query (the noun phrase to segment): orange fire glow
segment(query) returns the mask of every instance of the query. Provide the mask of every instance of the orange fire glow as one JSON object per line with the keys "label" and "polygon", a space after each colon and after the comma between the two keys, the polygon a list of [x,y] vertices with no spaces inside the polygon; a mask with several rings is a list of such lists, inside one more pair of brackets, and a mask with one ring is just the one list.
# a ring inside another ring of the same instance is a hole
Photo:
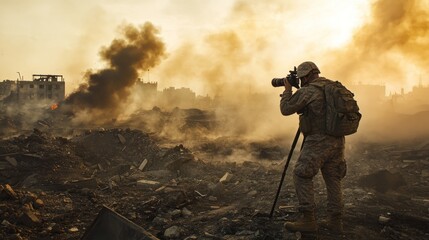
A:
{"label": "orange fire glow", "polygon": [[54,103],[56,104],[52,104],[50,108],[52,109],[50,110],[54,110],[58,108],[58,104]]}

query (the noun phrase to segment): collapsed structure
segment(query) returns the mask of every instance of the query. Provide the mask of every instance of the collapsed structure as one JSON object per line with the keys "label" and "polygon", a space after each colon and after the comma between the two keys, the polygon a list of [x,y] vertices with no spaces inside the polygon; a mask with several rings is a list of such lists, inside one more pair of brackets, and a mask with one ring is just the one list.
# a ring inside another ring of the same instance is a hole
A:
{"label": "collapsed structure", "polygon": [[65,96],[65,83],[63,75],[37,74],[32,74],[32,80],[26,80],[20,79],[15,81],[9,80],[5,80],[0,83],[0,100],[4,99],[8,102],[23,104],[36,100],[39,102],[44,102],[55,103],[64,100]]}

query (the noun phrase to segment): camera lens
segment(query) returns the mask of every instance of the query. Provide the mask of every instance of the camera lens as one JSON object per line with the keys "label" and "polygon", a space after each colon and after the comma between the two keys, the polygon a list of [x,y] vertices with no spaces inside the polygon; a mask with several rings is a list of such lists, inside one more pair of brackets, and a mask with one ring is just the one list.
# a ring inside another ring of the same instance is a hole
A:
{"label": "camera lens", "polygon": [[284,86],[284,78],[273,78],[272,81],[272,86],[275,87],[279,87]]}

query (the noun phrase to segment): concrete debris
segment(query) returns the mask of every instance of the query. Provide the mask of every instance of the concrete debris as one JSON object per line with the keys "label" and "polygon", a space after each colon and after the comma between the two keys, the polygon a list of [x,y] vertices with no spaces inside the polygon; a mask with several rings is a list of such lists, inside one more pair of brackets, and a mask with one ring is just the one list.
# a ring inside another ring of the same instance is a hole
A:
{"label": "concrete debris", "polygon": [[163,217],[156,216],[152,221],[153,224],[162,226],[167,224],[169,221],[165,218],[161,218]]}
{"label": "concrete debris", "polygon": [[180,209],[176,209],[174,210],[169,213],[172,219],[176,219],[182,216],[182,211]]}
{"label": "concrete debris", "polygon": [[138,180],[137,183],[138,186],[153,185],[158,185],[161,183],[159,182],[150,180],[140,179],[142,180]]}
{"label": "concrete debris", "polygon": [[229,181],[233,178],[233,174],[227,172],[227,173],[224,174],[222,178],[220,178],[219,182],[222,183],[226,183],[231,182]]}
{"label": "concrete debris", "polygon": [[[81,239],[84,240],[100,239],[107,240],[137,239],[146,240],[160,240],[140,226],[131,221],[115,211],[105,206],[104,205],[95,219],[90,226],[86,231]],[[78,227],[73,225],[72,229],[76,232],[78,231]]]}
{"label": "concrete debris", "polygon": [[181,210],[181,212],[184,217],[189,217],[193,215],[193,213],[185,207]]}
{"label": "concrete debris", "polygon": [[164,233],[164,237],[166,237],[168,239],[173,239],[181,237],[181,235],[183,231],[183,229],[177,226],[174,226],[167,228]]}
{"label": "concrete debris", "polygon": [[18,221],[22,224],[28,227],[33,227],[41,223],[40,219],[32,212],[30,211],[26,211],[22,213]]}
{"label": "concrete debris", "polygon": [[9,184],[5,184],[4,186],[2,185],[0,185],[0,199],[17,199],[18,197],[14,190],[12,188]]}
{"label": "concrete debris", "polygon": [[382,215],[380,215],[378,219],[378,222],[382,224],[385,224],[389,222],[390,220],[391,219]]}
{"label": "concrete debris", "polygon": [[146,160],[145,158],[141,163],[138,168],[140,171],[144,171],[143,170],[147,164],[148,162],[147,158]]}
{"label": "concrete debris", "polygon": [[[129,129],[74,129],[64,137],[53,136],[44,131],[34,130],[22,135],[0,140],[0,239],[74,239],[94,239],[86,233],[93,229],[94,218],[101,206],[108,206],[123,214],[129,219],[121,218],[111,212],[106,219],[116,218],[112,226],[127,226],[133,220],[135,229],[145,228],[152,239],[199,239],[297,239],[296,234],[283,231],[283,221],[299,217],[292,175],[288,173],[272,220],[267,220],[266,213],[271,207],[284,163],[275,159],[282,155],[282,149],[276,147],[278,142],[262,144],[246,142],[231,138],[206,139],[179,144],[152,133]],[[419,144],[389,144],[359,143],[348,149],[352,153],[347,161],[350,170],[344,180],[345,220],[345,239],[361,239],[370,236],[379,239],[425,239],[427,232],[429,200],[428,157],[424,156],[427,146],[414,147]],[[323,178],[320,174],[315,177],[316,199],[319,208],[318,217],[323,218],[326,214]],[[247,153],[245,162],[230,162],[236,152]],[[321,228],[320,239],[331,240],[338,239],[329,232]],[[92,232],[96,235],[106,233],[106,229],[112,229],[101,224],[101,229]],[[7,161],[6,157],[16,159],[16,167],[13,160]],[[305,232],[298,237],[305,240]]]}
{"label": "concrete debris", "polygon": [[34,208],[39,209],[44,207],[45,205],[46,204],[42,201],[44,200],[42,200],[38,198],[38,199],[35,200],[33,204]]}
{"label": "concrete debris", "polygon": [[76,227],[71,227],[73,228],[69,228],[68,231],[70,233],[75,233],[79,231],[80,230]]}

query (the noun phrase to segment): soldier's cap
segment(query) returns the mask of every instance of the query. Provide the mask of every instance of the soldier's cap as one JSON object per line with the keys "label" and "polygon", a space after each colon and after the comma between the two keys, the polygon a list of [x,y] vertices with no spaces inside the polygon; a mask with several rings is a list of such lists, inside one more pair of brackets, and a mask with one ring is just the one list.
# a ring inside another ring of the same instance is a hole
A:
{"label": "soldier's cap", "polygon": [[299,78],[303,77],[307,75],[313,70],[317,70],[316,73],[320,73],[320,71],[314,62],[309,61],[305,61],[298,66],[297,71],[297,77]]}

